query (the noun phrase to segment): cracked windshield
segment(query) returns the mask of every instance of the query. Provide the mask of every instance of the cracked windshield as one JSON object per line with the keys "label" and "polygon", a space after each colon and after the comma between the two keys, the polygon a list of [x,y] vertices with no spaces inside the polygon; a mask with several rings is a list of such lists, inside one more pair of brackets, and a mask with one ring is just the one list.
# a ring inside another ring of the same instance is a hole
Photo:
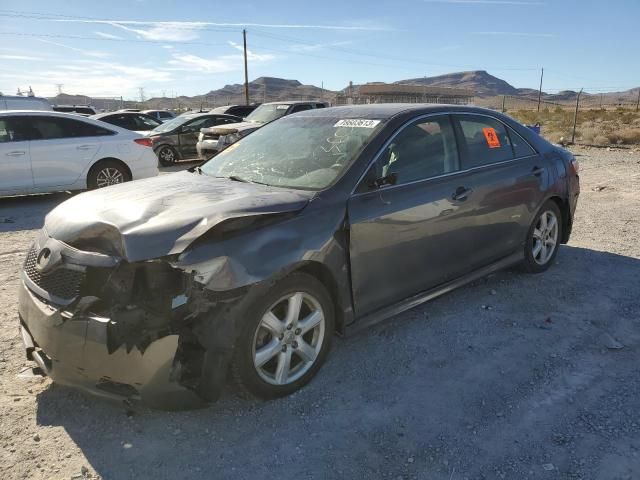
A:
{"label": "cracked windshield", "polygon": [[337,117],[295,116],[284,118],[266,126],[226,149],[200,168],[203,173],[210,176],[232,178],[237,180],[298,189],[319,190],[327,187],[337,179],[348,165],[381,127],[382,123],[377,120],[341,120]]}

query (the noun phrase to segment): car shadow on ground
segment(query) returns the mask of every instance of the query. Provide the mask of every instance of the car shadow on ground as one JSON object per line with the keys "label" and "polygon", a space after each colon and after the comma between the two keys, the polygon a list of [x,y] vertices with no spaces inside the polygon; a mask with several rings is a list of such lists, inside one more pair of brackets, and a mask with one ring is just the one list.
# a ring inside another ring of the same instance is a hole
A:
{"label": "car shadow on ground", "polygon": [[[640,338],[632,323],[640,308],[629,288],[640,276],[640,259],[565,245],[552,269],[541,275],[528,275],[509,270],[490,276],[352,336],[336,340],[327,364],[307,387],[290,397],[266,402],[242,399],[229,387],[219,402],[205,409],[181,412],[161,412],[111,403],[54,384],[37,396],[37,424],[63,427],[102,478],[266,478],[270,476],[317,478],[380,478],[380,472],[401,476],[424,478],[454,478],[495,478],[494,463],[511,463],[525,472],[551,462],[545,456],[553,455],[553,462],[560,473],[581,472],[571,456],[597,452],[600,444],[617,440],[613,437],[592,436],[589,430],[572,438],[571,450],[549,441],[576,417],[601,411],[600,401],[611,401],[618,392],[614,377],[624,379],[626,359],[631,370]],[[626,348],[612,353],[596,342],[604,329],[624,341]],[[595,394],[580,394],[568,379],[576,377],[580,387]],[[535,470],[537,479],[547,472]]]}
{"label": "car shadow on ground", "polygon": [[45,216],[54,208],[61,203],[75,195],[77,193],[63,192],[29,195],[25,196],[0,197],[0,233],[9,232],[39,228],[43,225]]}

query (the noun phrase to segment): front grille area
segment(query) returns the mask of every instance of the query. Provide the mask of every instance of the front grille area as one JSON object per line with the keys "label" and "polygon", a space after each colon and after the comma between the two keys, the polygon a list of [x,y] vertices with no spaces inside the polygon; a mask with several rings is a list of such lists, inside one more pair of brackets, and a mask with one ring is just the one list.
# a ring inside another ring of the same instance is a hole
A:
{"label": "front grille area", "polygon": [[84,272],[73,270],[63,267],[58,268],[44,275],[39,272],[36,268],[36,263],[38,251],[35,247],[32,247],[27,256],[23,267],[26,274],[31,281],[51,295],[69,301],[78,296],[81,284],[84,278]]}

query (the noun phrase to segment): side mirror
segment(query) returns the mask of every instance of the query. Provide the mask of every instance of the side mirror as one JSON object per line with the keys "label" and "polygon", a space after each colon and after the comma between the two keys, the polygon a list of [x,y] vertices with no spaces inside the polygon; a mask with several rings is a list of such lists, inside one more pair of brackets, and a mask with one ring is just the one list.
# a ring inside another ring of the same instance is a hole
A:
{"label": "side mirror", "polygon": [[389,185],[395,185],[397,182],[397,173],[390,173],[390,174],[372,181],[369,184],[370,189],[378,189],[384,186]]}

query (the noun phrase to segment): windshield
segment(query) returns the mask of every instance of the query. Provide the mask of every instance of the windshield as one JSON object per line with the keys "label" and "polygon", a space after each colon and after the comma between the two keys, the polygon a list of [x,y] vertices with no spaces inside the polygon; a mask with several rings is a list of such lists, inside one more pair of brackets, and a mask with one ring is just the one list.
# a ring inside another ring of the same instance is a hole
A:
{"label": "windshield", "polygon": [[162,133],[170,131],[187,122],[191,118],[184,116],[186,117],[178,117],[163,123],[162,123],[153,129],[153,132]]}
{"label": "windshield", "polygon": [[333,117],[309,117],[291,116],[267,125],[228,147],[201,167],[202,173],[217,177],[232,177],[237,180],[307,190],[321,190],[330,185],[347,167],[382,126],[381,120],[350,120]]}
{"label": "windshield", "polygon": [[245,120],[253,122],[262,123],[268,123],[281,117],[285,115],[290,105],[282,104],[283,105],[272,104],[268,105],[262,105],[256,109],[247,116]]}

